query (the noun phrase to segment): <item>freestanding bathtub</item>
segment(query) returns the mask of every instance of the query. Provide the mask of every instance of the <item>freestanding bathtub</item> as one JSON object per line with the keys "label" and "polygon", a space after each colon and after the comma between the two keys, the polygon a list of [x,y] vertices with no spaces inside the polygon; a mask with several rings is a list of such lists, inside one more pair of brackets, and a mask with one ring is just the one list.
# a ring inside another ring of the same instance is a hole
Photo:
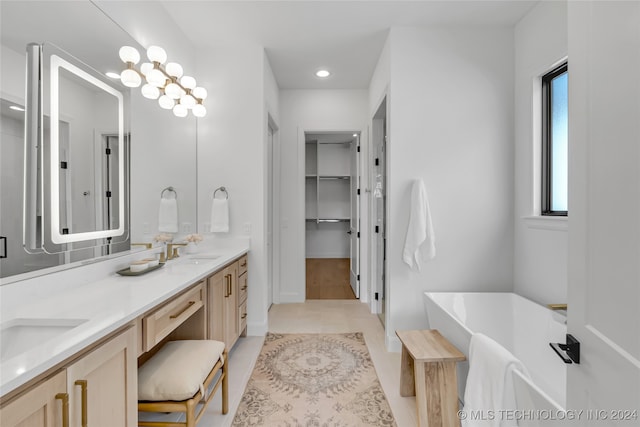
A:
{"label": "freestanding bathtub", "polygon": [[[424,299],[428,320],[431,328],[436,329],[468,357],[470,340],[473,332],[480,332],[492,338],[508,350],[524,364],[529,372],[531,380],[517,374],[514,379],[518,410],[562,410],[566,405],[566,365],[549,346],[550,342],[565,343],[566,327],[565,317],[538,304],[513,293],[442,293],[425,292]],[[458,378],[459,394],[462,401],[468,370],[468,362],[458,363]]]}

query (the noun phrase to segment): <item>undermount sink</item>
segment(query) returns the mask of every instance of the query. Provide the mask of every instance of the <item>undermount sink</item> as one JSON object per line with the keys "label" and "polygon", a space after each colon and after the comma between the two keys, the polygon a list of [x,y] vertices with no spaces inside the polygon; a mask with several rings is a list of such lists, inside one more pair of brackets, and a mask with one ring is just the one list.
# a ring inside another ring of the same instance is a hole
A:
{"label": "undermount sink", "polygon": [[219,258],[221,256],[217,254],[199,253],[195,254],[191,254],[182,256],[183,262],[189,264],[201,264],[210,262]]}
{"label": "undermount sink", "polygon": [[0,362],[7,360],[28,350],[36,346],[49,341],[62,334],[86,322],[88,319],[53,319],[31,318],[17,318],[3,323],[0,327]]}

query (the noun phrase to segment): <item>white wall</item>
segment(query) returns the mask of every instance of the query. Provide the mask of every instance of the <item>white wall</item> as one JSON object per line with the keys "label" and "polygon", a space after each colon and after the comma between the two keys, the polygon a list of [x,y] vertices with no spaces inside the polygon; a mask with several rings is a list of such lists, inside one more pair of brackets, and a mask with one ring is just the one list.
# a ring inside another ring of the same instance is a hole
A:
{"label": "white wall", "polygon": [[368,95],[366,90],[281,90],[280,97],[281,188],[280,197],[281,225],[281,253],[282,261],[288,268],[282,268],[279,293],[274,296],[274,302],[303,302],[305,298],[305,219],[304,178],[305,167],[304,131],[362,131],[366,135]]}
{"label": "white wall", "polygon": [[[513,68],[514,54],[513,29],[508,27],[435,27],[431,28],[392,28],[390,36],[390,108],[391,122],[388,145],[388,192],[389,216],[387,220],[388,298],[387,347],[398,350],[399,346],[394,330],[427,327],[422,295],[423,291],[511,291],[513,276],[513,119]],[[426,184],[436,237],[437,256],[419,272],[410,270],[401,258],[409,216],[411,181],[421,177]]]}
{"label": "white wall", "polygon": [[540,172],[541,168],[540,111],[540,76],[549,71],[567,56],[567,2],[540,2],[515,27],[515,174],[515,229],[514,292],[543,304],[567,302],[567,219],[540,218]]}
{"label": "white wall", "polygon": [[[210,226],[212,196],[215,189],[225,185],[229,195],[230,217],[230,231],[226,236],[216,232],[215,238],[220,239],[231,237],[248,236],[251,240],[248,300],[248,331],[249,335],[264,334],[267,329],[266,288],[265,211],[265,142],[266,134],[264,49],[257,45],[228,45],[215,47],[203,47],[198,56],[197,75],[210,94],[207,101],[208,115],[198,121],[198,170],[199,230],[206,231]],[[275,101],[271,95],[269,102]]]}

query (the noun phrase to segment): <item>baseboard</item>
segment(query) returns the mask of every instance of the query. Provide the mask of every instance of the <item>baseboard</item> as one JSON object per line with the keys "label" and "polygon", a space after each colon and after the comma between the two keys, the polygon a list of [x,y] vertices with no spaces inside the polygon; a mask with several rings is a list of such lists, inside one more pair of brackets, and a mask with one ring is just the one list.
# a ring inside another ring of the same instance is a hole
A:
{"label": "baseboard", "polygon": [[338,253],[339,252],[333,253],[329,253],[323,252],[325,253],[310,253],[305,256],[307,258],[311,258],[324,259],[322,258],[335,259],[335,258],[344,259],[351,257],[348,253],[346,254],[342,252]]}
{"label": "baseboard", "polygon": [[402,344],[398,337],[394,334],[392,335],[386,335],[385,340],[385,345],[388,352],[401,352],[402,348]]}
{"label": "baseboard", "polygon": [[268,320],[261,322],[247,322],[247,336],[265,336],[268,331]]}

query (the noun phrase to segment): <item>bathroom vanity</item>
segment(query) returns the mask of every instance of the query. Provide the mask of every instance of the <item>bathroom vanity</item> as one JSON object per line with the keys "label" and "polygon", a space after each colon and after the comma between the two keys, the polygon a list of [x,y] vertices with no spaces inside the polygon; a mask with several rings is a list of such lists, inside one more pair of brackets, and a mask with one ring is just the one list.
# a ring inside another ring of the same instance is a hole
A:
{"label": "bathroom vanity", "polygon": [[[225,342],[229,350],[240,335],[246,334],[246,312],[248,261],[248,244],[239,244],[232,248],[182,256],[167,263],[164,267],[141,276],[127,277],[114,274],[122,264],[131,261],[122,259],[47,275],[46,289],[42,289],[42,280],[32,286],[24,282],[14,289],[11,285],[1,286],[3,315],[2,326],[21,329],[15,334],[3,332],[3,339],[15,341],[2,343],[19,350],[17,354],[3,352],[0,364],[1,371],[0,424],[4,426],[41,426],[50,425],[73,426],[137,426],[137,369],[167,341],[179,339],[214,339]],[[98,280],[78,280],[78,275],[87,277],[92,270],[110,268],[112,272]],[[31,329],[39,331],[46,330],[40,338],[25,342]]]}

